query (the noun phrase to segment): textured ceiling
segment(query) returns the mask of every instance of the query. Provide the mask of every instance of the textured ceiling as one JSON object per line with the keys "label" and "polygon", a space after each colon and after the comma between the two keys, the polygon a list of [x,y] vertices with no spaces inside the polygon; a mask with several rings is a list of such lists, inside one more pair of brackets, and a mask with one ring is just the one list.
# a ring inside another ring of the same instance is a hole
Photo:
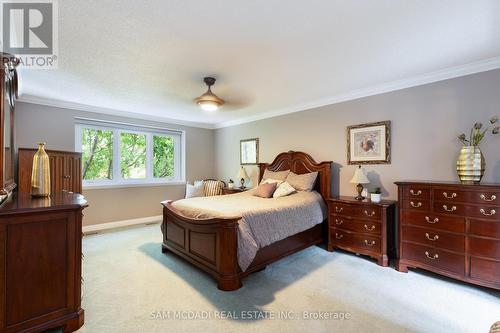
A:
{"label": "textured ceiling", "polygon": [[[319,105],[356,95],[356,93],[396,82],[421,77],[449,68],[468,69],[464,66],[475,62],[480,69],[486,59],[489,67],[500,65],[500,0],[448,0],[432,1],[410,0],[401,1],[385,0],[328,0],[290,1],[266,0],[240,1],[230,0],[152,0],[146,1],[126,0],[61,0],[59,4],[59,68],[55,70],[22,70],[22,99],[57,105],[72,105],[106,113],[130,112],[153,118],[205,123],[209,126],[219,126]],[[229,103],[219,111],[211,114],[201,110],[191,101],[206,90],[201,78],[206,75],[213,75],[218,79],[213,91]]]}

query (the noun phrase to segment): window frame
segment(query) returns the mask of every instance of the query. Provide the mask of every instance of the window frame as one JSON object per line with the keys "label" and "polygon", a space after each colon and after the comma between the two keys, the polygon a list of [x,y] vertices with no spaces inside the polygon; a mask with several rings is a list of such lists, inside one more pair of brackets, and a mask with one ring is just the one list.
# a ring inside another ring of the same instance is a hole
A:
{"label": "window frame", "polygon": [[[112,131],[113,144],[112,163],[112,179],[104,179],[88,180],[82,179],[82,184],[84,189],[92,189],[122,187],[149,186],[176,185],[185,184],[185,131],[179,130],[174,130],[122,123],[87,121],[75,121],[75,151],[82,152],[82,130],[85,128],[104,131]],[[121,133],[131,133],[135,134],[146,135],[146,178],[136,179],[127,179],[122,177],[121,170]],[[153,140],[154,136],[161,136],[172,137],[174,144],[174,177],[155,178],[153,169],[154,165],[153,160]]]}

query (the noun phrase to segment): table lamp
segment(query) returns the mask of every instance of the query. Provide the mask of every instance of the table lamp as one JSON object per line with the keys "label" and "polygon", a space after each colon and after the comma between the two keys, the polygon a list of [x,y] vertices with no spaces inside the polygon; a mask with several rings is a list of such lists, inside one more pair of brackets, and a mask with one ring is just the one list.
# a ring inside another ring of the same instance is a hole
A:
{"label": "table lamp", "polygon": [[356,188],[357,188],[358,195],[354,198],[357,200],[362,200],[366,198],[362,196],[363,186],[362,184],[366,184],[370,183],[364,172],[360,165],[355,171],[354,175],[350,182],[351,183],[357,184]]}
{"label": "table lamp", "polygon": [[244,170],[243,166],[240,166],[239,172],[238,174],[238,178],[240,178],[240,189],[244,189],[245,188],[244,184],[246,179],[248,179],[248,176],[245,169]]}

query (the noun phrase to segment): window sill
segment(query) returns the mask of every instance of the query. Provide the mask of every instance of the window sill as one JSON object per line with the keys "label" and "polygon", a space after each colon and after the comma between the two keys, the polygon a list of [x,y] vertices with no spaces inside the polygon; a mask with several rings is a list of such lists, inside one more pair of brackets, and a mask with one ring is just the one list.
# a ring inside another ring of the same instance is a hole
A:
{"label": "window sill", "polygon": [[146,187],[169,186],[176,186],[185,185],[187,181],[171,181],[167,182],[152,182],[130,183],[107,184],[83,184],[83,190],[91,190],[108,189],[123,188]]}

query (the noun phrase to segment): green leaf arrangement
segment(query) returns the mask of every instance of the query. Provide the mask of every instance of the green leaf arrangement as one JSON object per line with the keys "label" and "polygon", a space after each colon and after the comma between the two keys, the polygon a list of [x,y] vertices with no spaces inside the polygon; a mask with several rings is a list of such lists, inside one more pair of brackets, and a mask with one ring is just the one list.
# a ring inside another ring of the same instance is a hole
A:
{"label": "green leaf arrangement", "polygon": [[465,146],[479,146],[482,141],[485,137],[487,133],[491,131],[492,134],[495,135],[500,133],[500,126],[496,125],[499,121],[498,116],[493,116],[489,121],[492,126],[489,126],[483,130],[483,124],[479,122],[475,123],[473,127],[471,128],[469,138],[466,137],[465,132],[458,136],[458,140]]}

